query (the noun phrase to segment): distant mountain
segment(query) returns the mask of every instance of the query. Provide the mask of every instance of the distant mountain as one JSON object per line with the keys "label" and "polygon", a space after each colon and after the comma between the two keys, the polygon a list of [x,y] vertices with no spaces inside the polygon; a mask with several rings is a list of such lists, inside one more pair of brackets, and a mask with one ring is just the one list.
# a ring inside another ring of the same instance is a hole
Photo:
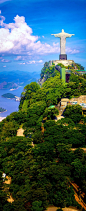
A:
{"label": "distant mountain", "polygon": [[17,71],[13,71],[7,72],[8,71],[0,72],[0,89],[15,89],[19,87],[17,86],[24,86],[29,83],[33,81],[36,81],[40,78],[40,74],[35,72],[32,73],[28,72],[27,72],[16,70]]}
{"label": "distant mountain", "polygon": [[16,83],[12,82],[7,82],[5,81],[0,84],[0,89],[17,89],[18,87],[18,85]]}

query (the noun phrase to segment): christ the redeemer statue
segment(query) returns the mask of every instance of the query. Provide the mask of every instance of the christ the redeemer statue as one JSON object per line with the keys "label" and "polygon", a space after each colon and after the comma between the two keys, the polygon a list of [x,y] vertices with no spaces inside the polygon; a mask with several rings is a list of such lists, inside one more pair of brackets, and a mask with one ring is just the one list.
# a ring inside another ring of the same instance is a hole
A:
{"label": "christ the redeemer statue", "polygon": [[59,37],[60,39],[60,54],[59,59],[62,60],[67,60],[67,54],[66,56],[65,52],[66,38],[73,36],[75,35],[73,34],[71,34],[65,33],[63,29],[62,28],[62,32],[58,34],[50,34],[53,35],[56,37]]}

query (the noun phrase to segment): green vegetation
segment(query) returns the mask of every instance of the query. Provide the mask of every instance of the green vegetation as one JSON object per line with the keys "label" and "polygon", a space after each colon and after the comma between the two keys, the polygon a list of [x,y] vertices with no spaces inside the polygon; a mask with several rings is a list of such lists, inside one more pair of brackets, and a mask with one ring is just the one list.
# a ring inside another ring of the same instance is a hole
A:
{"label": "green vegetation", "polygon": [[0,111],[1,113],[6,111],[7,110],[3,108],[1,107],[0,106]]}
{"label": "green vegetation", "polygon": [[[65,66],[61,63],[59,63],[59,64],[55,66],[54,62],[51,66],[50,62],[45,62],[44,67],[42,68],[40,76],[41,76],[41,79],[45,78],[45,80],[46,80],[51,77],[53,77],[59,72],[58,69],[60,70],[59,67],[64,68]],[[77,63],[74,63],[74,62],[70,65],[66,66],[66,69],[75,70],[73,71],[80,70],[84,70],[84,67]]]}
{"label": "green vegetation", "polygon": [[58,66],[62,67],[60,68],[65,68],[65,66],[61,63],[58,64]]}
{"label": "green vegetation", "polygon": [[[46,62],[46,73],[49,77],[43,84],[41,88],[35,81],[25,87],[23,92],[21,98],[20,104],[18,112],[14,112],[8,116],[0,124],[0,187],[3,187],[6,191],[6,184],[3,183],[2,178],[2,172],[4,171],[7,175],[11,177],[12,181],[9,187],[9,191],[15,201],[11,204],[6,201],[7,195],[5,191],[1,188],[0,191],[0,210],[3,211],[23,211],[44,211],[49,204],[54,205],[61,208],[65,207],[73,206],[81,210],[81,206],[75,201],[73,186],[69,183],[73,181],[78,185],[82,192],[86,193],[86,155],[82,148],[86,147],[86,117],[83,116],[81,106],[77,105],[67,106],[64,112],[64,119],[58,120],[57,123],[54,119],[59,113],[56,105],[57,105],[61,98],[65,97],[69,97],[71,98],[74,93],[78,96],[83,93],[86,94],[86,77],[82,76],[76,75],[72,73],[70,78],[70,82],[66,85],[60,78],[60,74],[53,72],[56,76],[52,76],[52,70],[50,74],[50,66],[49,69],[48,67]],[[18,137],[16,136],[18,128],[24,127],[24,133],[25,137]],[[83,198],[85,203],[86,196]],[[71,150],[76,147],[75,151]],[[47,72],[47,67],[49,70],[47,74]],[[54,69],[54,64],[52,68]]]}
{"label": "green vegetation", "polygon": [[44,114],[43,115],[44,119],[45,117],[49,120],[53,120],[55,117],[55,116],[59,114],[58,110],[55,108],[51,108],[53,107],[49,108],[46,108]]}
{"label": "green vegetation", "polygon": [[84,67],[80,64],[76,63],[76,66],[78,70],[84,70]]}
{"label": "green vegetation", "polygon": [[[54,64],[51,66],[50,67],[48,62],[45,62],[44,67],[42,68],[40,76],[41,76],[41,78],[42,80],[44,76],[46,80],[51,77],[53,77],[57,75],[57,73],[59,73],[55,66],[55,64]],[[60,65],[59,64],[59,66],[60,66]]]}
{"label": "green vegetation", "polygon": [[82,107],[81,106],[77,104],[78,105],[71,105],[73,106],[69,105],[67,106],[65,112],[64,110],[64,115],[65,117],[69,117],[70,115],[70,119],[72,119],[74,123],[77,123],[81,120],[82,116]]}
{"label": "green vegetation", "polygon": [[67,87],[71,89],[70,95],[70,99],[73,95],[74,96],[86,95],[86,75],[83,75],[83,76],[77,73],[78,74],[71,73],[70,79],[68,85],[67,83]]}
{"label": "green vegetation", "polygon": [[5,93],[7,94],[3,94],[2,97],[7,98],[14,99],[15,97],[16,96],[10,93]]}

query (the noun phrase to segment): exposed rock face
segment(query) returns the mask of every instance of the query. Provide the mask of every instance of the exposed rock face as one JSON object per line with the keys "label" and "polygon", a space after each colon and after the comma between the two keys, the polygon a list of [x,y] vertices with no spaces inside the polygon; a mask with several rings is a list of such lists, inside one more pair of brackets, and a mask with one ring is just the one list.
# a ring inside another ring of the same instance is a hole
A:
{"label": "exposed rock face", "polygon": [[45,74],[43,79],[39,79],[38,83],[41,87],[42,85],[46,80],[46,76]]}

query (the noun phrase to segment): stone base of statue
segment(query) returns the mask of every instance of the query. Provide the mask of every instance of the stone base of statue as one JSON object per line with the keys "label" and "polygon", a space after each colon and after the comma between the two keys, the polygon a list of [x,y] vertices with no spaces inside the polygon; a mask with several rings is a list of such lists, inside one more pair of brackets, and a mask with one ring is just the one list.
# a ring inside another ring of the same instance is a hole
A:
{"label": "stone base of statue", "polygon": [[67,55],[65,54],[60,54],[59,56],[59,60],[67,60]]}
{"label": "stone base of statue", "polygon": [[69,65],[71,66],[76,63],[72,60],[53,60],[49,61],[49,66],[52,66],[54,62],[55,66],[58,65],[60,64],[58,63],[62,63],[64,66],[68,66]]}

